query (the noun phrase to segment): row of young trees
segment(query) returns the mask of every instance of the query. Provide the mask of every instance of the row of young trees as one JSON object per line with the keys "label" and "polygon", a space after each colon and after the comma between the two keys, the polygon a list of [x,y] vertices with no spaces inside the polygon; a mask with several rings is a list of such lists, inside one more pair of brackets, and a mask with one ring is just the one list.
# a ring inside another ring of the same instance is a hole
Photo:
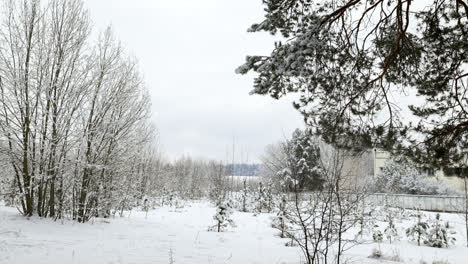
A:
{"label": "row of young trees", "polygon": [[52,0],[43,2],[38,0],[6,1],[1,6],[0,46],[0,154],[7,170],[2,172],[2,181],[8,183],[7,193],[14,199],[20,211],[26,216],[61,217],[68,213],[81,222],[87,221],[93,215],[109,216],[111,210],[125,203],[126,192],[136,184],[140,184],[140,191],[144,191],[150,172],[157,169],[154,160],[158,159],[156,132],[148,122],[150,101],[138,69],[136,60],[126,55],[121,45],[114,37],[110,28],[99,34],[97,38],[92,38],[91,22],[88,13],[81,0]]}
{"label": "row of young trees", "polygon": [[209,196],[214,197],[225,196],[228,190],[228,171],[223,163],[211,160],[194,159],[189,156],[184,156],[171,162],[165,162],[161,172],[155,178],[155,182],[152,186],[153,192],[149,194],[156,197],[164,196],[164,192],[175,192],[180,198],[187,199],[198,199],[205,198]]}

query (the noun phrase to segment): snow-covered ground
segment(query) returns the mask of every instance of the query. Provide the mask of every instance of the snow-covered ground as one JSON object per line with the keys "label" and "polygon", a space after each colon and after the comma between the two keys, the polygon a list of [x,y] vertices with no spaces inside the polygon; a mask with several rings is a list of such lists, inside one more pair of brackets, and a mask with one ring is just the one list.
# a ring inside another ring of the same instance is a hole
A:
{"label": "snow-covered ground", "polygon": [[[233,218],[237,226],[226,232],[219,233],[206,231],[213,223],[214,208],[208,202],[193,202],[177,212],[168,207],[159,208],[150,211],[146,218],[144,212],[134,211],[122,218],[118,217],[109,220],[97,219],[89,223],[81,224],[70,221],[54,221],[50,219],[30,218],[29,220],[19,215],[16,209],[0,206],[0,263],[33,263],[37,264],[44,263],[170,263],[171,255],[174,263],[206,264],[233,263],[239,264],[252,263],[274,264],[279,263],[301,263],[302,255],[299,247],[287,247],[283,244],[290,240],[278,238],[276,230],[271,227],[271,214],[262,214],[255,216],[250,213],[235,212]],[[399,254],[402,263],[433,263],[433,261],[447,261],[439,263],[462,264],[468,263],[468,250],[465,246],[462,218],[457,215],[443,214],[444,219],[448,219],[454,225],[457,232],[457,243],[448,249],[441,249],[424,246],[418,246],[405,240],[390,244],[385,242],[380,244],[370,243],[357,246],[348,251],[346,255],[352,263],[396,263],[368,258],[374,248],[380,248],[384,254],[392,255]]]}
{"label": "snow-covered ground", "polygon": [[46,263],[50,264],[65,263],[170,263],[171,250],[175,263],[214,263],[299,263],[300,253],[299,249],[285,247],[282,239],[274,236],[276,232],[271,226],[269,215],[263,214],[256,217],[249,213],[235,213],[233,218],[237,226],[230,231],[219,233],[207,231],[208,227],[214,224],[213,216],[216,210],[206,202],[191,204],[177,212],[168,207],[160,208],[150,211],[146,219],[144,212],[131,212],[129,217],[110,219],[110,223],[100,218],[92,223],[81,224],[68,221],[63,223],[46,219],[32,218],[28,220],[18,214],[15,208],[0,207],[0,263]]}
{"label": "snow-covered ground", "polygon": [[[443,223],[449,222],[451,228],[447,231],[456,233],[451,235],[455,239],[454,244],[450,244],[449,248],[438,248],[426,246],[421,240],[421,246],[417,246],[417,242],[413,241],[409,241],[405,232],[407,228],[413,225],[417,222],[417,218],[408,216],[416,213],[415,211],[405,210],[406,217],[395,217],[395,225],[398,231],[399,239],[391,243],[387,241],[377,243],[370,239],[369,242],[358,245],[345,254],[352,258],[358,259],[360,264],[363,256],[369,257],[374,249],[378,249],[384,254],[387,259],[397,256],[401,263],[422,264],[468,264],[468,252],[464,219],[460,214],[443,213],[439,213]],[[425,217],[425,221],[429,222],[429,219],[434,219],[437,213],[431,212],[421,212]],[[377,229],[382,230],[389,225],[385,222],[377,221],[377,224],[381,227]],[[367,259],[366,263],[384,263],[378,261],[370,262]],[[392,260],[390,263],[397,263]],[[385,210],[383,207],[379,209]]]}

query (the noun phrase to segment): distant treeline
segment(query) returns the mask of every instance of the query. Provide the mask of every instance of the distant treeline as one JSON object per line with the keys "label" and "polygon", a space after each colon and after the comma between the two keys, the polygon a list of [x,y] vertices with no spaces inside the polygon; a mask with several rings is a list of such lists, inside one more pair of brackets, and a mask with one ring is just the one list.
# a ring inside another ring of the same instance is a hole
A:
{"label": "distant treeline", "polygon": [[261,165],[259,164],[251,164],[242,163],[238,164],[230,164],[226,165],[226,171],[228,175],[232,175],[251,176],[260,176],[260,171]]}

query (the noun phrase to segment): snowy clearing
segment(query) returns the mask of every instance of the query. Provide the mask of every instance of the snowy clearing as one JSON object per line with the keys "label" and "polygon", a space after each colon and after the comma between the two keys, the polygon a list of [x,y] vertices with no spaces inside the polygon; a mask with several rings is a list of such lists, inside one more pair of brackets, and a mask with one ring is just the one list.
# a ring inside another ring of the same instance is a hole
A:
{"label": "snowy clearing", "polygon": [[263,214],[255,217],[250,213],[235,213],[234,217],[237,227],[231,231],[221,233],[207,232],[208,226],[214,223],[212,218],[216,210],[207,203],[193,203],[175,213],[172,208],[166,207],[150,211],[146,219],[144,212],[131,212],[130,217],[111,219],[109,224],[107,219],[100,219],[84,224],[67,221],[63,223],[48,219],[32,218],[28,220],[18,214],[15,208],[0,207],[0,263],[63,263],[169,263],[171,248],[175,263],[298,263],[300,255],[299,249],[285,247],[283,240],[274,236],[276,232],[270,225],[269,215]]}
{"label": "snowy clearing", "polygon": [[[237,226],[221,233],[207,231],[208,227],[214,223],[212,218],[216,210],[208,202],[193,202],[177,211],[169,207],[158,208],[150,211],[146,218],[144,212],[133,211],[123,218],[117,217],[113,219],[97,219],[85,224],[68,221],[56,221],[34,217],[29,220],[19,215],[15,208],[0,206],[0,263],[46,263],[50,264],[61,263],[170,263],[171,255],[175,263],[269,263],[302,263],[302,254],[298,247],[286,247],[285,243],[289,240],[277,237],[278,231],[271,227],[271,214],[262,214],[255,216],[251,213],[234,212],[233,218]],[[468,249],[464,247],[465,239],[462,219],[458,215],[442,214],[443,218],[449,220],[455,226],[457,240],[455,245],[447,249],[442,249],[416,245],[403,239],[391,244],[384,242],[379,244],[371,242],[354,247],[345,254],[352,263],[398,263],[396,262],[368,258],[374,248],[380,248],[383,254],[390,256],[399,255],[402,263],[432,263],[437,260],[441,263],[464,264],[468,262]],[[403,229],[405,224],[401,223]]]}

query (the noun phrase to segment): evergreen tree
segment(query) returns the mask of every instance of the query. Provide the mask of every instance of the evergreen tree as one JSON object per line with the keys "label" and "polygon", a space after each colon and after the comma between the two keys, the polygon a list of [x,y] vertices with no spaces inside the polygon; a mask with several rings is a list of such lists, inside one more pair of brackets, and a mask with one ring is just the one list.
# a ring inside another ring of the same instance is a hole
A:
{"label": "evergreen tree", "polygon": [[230,218],[233,212],[232,205],[230,201],[223,201],[218,204],[217,207],[215,216],[212,218],[216,221],[216,225],[211,228],[212,230],[216,230],[216,232],[220,232],[225,230],[228,226],[235,226],[235,225],[234,221]]}
{"label": "evergreen tree", "polygon": [[281,232],[280,235],[281,239],[286,237],[289,226],[288,225],[288,215],[287,202],[287,198],[285,194],[281,195],[281,199],[278,204],[277,212],[275,218],[273,222],[273,226],[279,230]]}
{"label": "evergreen tree", "polygon": [[241,211],[243,212],[247,212],[248,210],[248,209],[247,205],[249,197],[249,190],[247,186],[247,182],[245,178],[243,181],[243,189],[241,191]]}
{"label": "evergreen tree", "polygon": [[442,219],[440,218],[440,214],[437,214],[435,218],[430,220],[429,225],[430,226],[424,243],[432,247],[436,247],[440,248],[449,246],[449,244],[454,243],[456,239],[453,235],[457,233],[451,229],[452,228],[448,222],[443,223]]}
{"label": "evergreen tree", "polygon": [[388,224],[386,228],[384,230],[384,234],[391,244],[393,238],[393,242],[394,241],[399,239],[399,236],[397,227],[395,226],[394,217],[392,210],[389,210],[387,211],[386,220]]}
{"label": "evergreen tree", "polygon": [[412,240],[417,241],[418,245],[419,246],[420,246],[422,239],[426,236],[429,226],[428,224],[423,218],[424,215],[419,212],[418,211],[417,218],[417,222],[407,229],[406,232],[407,236]]}
{"label": "evergreen tree", "polygon": [[268,208],[267,193],[266,189],[261,181],[260,183],[259,181],[259,185],[257,189],[255,201],[256,206],[255,207],[255,212],[258,213],[262,213],[264,209]]}
{"label": "evergreen tree", "polygon": [[298,190],[316,190],[321,189],[323,181],[320,165],[320,150],[317,144],[313,142],[312,136],[307,132],[296,129],[292,135],[292,139],[288,141],[289,148],[288,157],[288,162],[289,168],[283,171],[283,184],[291,189],[296,187]]}

